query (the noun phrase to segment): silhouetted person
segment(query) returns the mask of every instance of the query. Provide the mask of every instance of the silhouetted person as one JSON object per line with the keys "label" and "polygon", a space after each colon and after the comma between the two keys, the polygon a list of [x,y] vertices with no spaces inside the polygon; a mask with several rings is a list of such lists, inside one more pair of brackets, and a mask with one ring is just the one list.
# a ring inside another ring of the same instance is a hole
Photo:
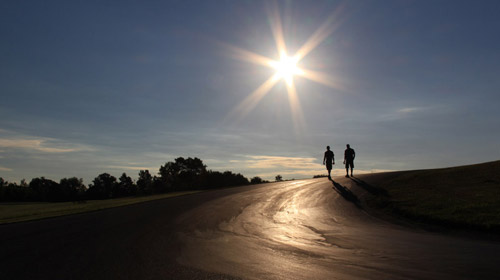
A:
{"label": "silhouetted person", "polygon": [[344,162],[346,169],[346,177],[349,177],[349,173],[348,171],[350,166],[351,172],[351,176],[353,176],[353,170],[354,166],[353,162],[355,157],[355,151],[352,149],[351,149],[349,144],[346,145],[347,149],[345,150],[344,157]]}
{"label": "silhouetted person", "polygon": [[334,153],[330,150],[330,146],[327,146],[327,151],[325,151],[324,155],[323,164],[327,166],[326,167],[328,171],[328,178],[331,179],[331,173],[332,165],[335,164],[334,157]]}

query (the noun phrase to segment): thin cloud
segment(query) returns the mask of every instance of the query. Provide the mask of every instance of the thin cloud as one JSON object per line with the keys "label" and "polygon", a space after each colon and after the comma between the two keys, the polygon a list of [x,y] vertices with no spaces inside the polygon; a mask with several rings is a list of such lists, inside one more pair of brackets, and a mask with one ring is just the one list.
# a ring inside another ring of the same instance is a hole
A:
{"label": "thin cloud", "polygon": [[[50,153],[64,153],[91,150],[87,147],[78,146],[65,144],[61,144],[55,143],[60,141],[53,139],[45,138],[37,139],[15,138],[0,138],[0,148],[15,149],[34,150],[36,151]],[[68,146],[74,146],[72,147],[66,147]]]}
{"label": "thin cloud", "polygon": [[396,111],[399,113],[403,113],[404,114],[418,112],[418,111],[422,111],[425,109],[421,107],[405,107],[407,108],[402,108]]}
{"label": "thin cloud", "polygon": [[312,176],[320,173],[324,170],[324,166],[316,162],[317,158],[307,157],[291,157],[273,156],[251,155],[247,155],[245,160],[232,160],[230,161],[232,165],[236,165],[243,169],[252,169],[261,176],[265,178],[272,178],[277,174],[284,175],[305,177],[306,176]]}
{"label": "thin cloud", "polygon": [[396,113],[400,115],[407,114],[422,113],[429,114],[435,114],[441,112],[448,112],[453,109],[449,105],[441,104],[433,104],[435,105],[426,106],[406,107],[400,108],[395,111]]}
{"label": "thin cloud", "polygon": [[[266,179],[274,179],[277,174],[278,176],[278,174],[282,176],[286,179],[297,178],[295,177],[304,178],[311,178],[316,175],[327,175],[326,169],[322,169],[320,170],[308,170],[286,171],[280,171],[263,173],[259,173],[258,177],[259,176]],[[332,176],[338,176],[342,175],[344,171],[340,170],[336,170],[334,169],[331,173]]]}
{"label": "thin cloud", "polygon": [[316,158],[294,157],[267,156],[266,156],[247,156],[251,159],[244,161],[247,168],[263,169],[276,168],[280,168],[302,170],[306,169],[308,170],[321,168],[323,165],[313,162],[317,160]]}
{"label": "thin cloud", "polygon": [[9,172],[13,170],[13,169],[0,166],[0,171],[4,171]]}
{"label": "thin cloud", "polygon": [[401,107],[403,108],[392,109],[394,110],[390,111],[386,114],[384,114],[377,118],[374,118],[380,121],[386,121],[399,120],[402,118],[414,117],[425,112],[427,114],[438,111],[438,110],[435,109],[438,107]]}
{"label": "thin cloud", "polygon": [[106,168],[118,170],[130,170],[134,171],[147,170],[155,170],[159,168],[144,167],[138,166],[127,166],[109,165],[111,166],[106,166]]}

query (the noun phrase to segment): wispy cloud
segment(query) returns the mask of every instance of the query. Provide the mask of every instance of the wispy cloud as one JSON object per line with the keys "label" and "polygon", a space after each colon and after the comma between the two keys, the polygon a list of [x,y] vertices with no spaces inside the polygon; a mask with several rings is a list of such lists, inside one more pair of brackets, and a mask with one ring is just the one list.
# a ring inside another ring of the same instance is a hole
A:
{"label": "wispy cloud", "polygon": [[5,134],[0,137],[0,152],[3,153],[9,150],[14,149],[19,150],[17,149],[25,150],[49,153],[65,153],[81,151],[87,151],[94,150],[89,147],[80,144],[74,143],[69,143],[65,141],[57,139],[44,137],[36,137],[19,134],[15,132],[0,129],[0,133]]}
{"label": "wispy cloud", "polygon": [[313,162],[317,160],[316,158],[298,157],[292,157],[270,156],[246,156],[250,159],[244,161],[247,165],[248,168],[256,168],[260,169],[275,168],[298,169],[315,169],[322,166],[321,164]]}
{"label": "wispy cloud", "polygon": [[420,111],[422,111],[426,108],[418,107],[405,107],[407,108],[402,108],[396,111],[399,113],[407,114],[408,113],[412,113]]}
{"label": "wispy cloud", "polygon": [[50,145],[47,140],[43,139],[0,139],[0,147],[4,148],[25,149],[35,150],[43,152],[52,153],[59,153],[74,152],[82,149],[77,148],[66,148],[54,147]]}
{"label": "wispy cloud", "polygon": [[10,168],[8,168],[0,166],[0,171],[4,171],[9,172],[13,170]]}
{"label": "wispy cloud", "polygon": [[272,177],[279,173],[281,175],[304,176],[310,176],[321,173],[325,169],[324,166],[316,162],[317,158],[303,157],[288,157],[276,156],[254,155],[246,155],[247,159],[239,160],[231,160],[231,164],[239,165],[244,169],[254,169],[261,177]]}
{"label": "wispy cloud", "polygon": [[400,115],[417,114],[436,114],[444,112],[449,112],[454,109],[449,105],[445,104],[432,104],[434,105],[422,106],[414,106],[402,107],[398,109],[395,110],[395,114]]}
{"label": "wispy cloud", "polygon": [[117,170],[130,170],[134,171],[147,170],[156,170],[158,169],[157,167],[151,168],[153,167],[137,166],[124,166],[112,165],[108,165],[110,166],[106,166],[106,168]]}
{"label": "wispy cloud", "polygon": [[418,116],[424,114],[431,114],[439,111],[441,108],[429,106],[427,107],[403,107],[395,108],[391,110],[386,113],[374,118],[376,120],[387,121],[400,120],[403,118],[410,118]]}

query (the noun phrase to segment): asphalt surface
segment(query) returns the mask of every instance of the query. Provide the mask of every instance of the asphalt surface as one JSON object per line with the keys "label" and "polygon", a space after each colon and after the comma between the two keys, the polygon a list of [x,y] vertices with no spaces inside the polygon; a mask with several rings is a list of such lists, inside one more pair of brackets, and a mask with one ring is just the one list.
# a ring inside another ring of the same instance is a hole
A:
{"label": "asphalt surface", "polygon": [[346,178],[334,178],[335,183],[321,178],[242,187],[207,192],[88,213],[17,224],[0,225],[0,279],[246,279],[498,279],[500,272],[500,242],[452,236],[395,225],[367,214],[360,199],[366,192],[360,185]]}

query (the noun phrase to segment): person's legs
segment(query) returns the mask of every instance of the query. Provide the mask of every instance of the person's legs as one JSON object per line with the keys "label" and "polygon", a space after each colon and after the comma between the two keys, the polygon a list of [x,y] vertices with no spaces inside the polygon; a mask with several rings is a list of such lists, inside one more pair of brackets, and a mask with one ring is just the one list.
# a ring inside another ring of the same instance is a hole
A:
{"label": "person's legs", "polygon": [[351,169],[351,176],[353,176],[353,163],[350,161],[346,161],[346,177],[349,177],[349,166]]}

